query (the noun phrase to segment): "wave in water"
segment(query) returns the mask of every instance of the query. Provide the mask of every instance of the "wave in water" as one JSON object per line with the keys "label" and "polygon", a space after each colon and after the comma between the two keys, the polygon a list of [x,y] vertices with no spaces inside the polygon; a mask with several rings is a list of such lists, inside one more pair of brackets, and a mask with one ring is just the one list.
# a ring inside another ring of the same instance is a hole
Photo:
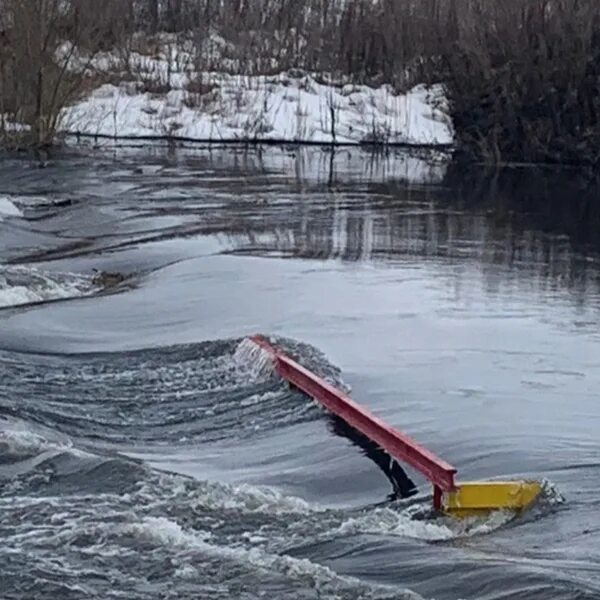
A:
{"label": "wave in water", "polygon": [[[322,411],[274,377],[267,360],[257,370],[254,351],[245,340],[234,339],[129,352],[88,355],[23,355],[0,352],[0,522],[3,592],[16,597],[26,588],[30,596],[42,599],[94,597],[165,598],[176,589],[178,598],[326,598],[419,599],[403,585],[385,585],[341,574],[317,555],[306,556],[305,549],[330,544],[344,548],[373,537],[403,547],[407,540],[416,540],[420,546],[482,535],[519,522],[514,514],[498,513],[479,519],[459,521],[430,515],[430,498],[422,496],[381,506],[330,509],[266,486],[226,483],[158,471],[146,463],[123,455],[133,449],[185,447],[201,455],[205,444],[269,435],[279,428],[322,417]],[[292,340],[276,339],[285,350],[338,385],[343,385],[339,370],[325,361],[318,350]],[[549,491],[536,519],[554,508],[555,500]],[[411,552],[397,555],[398,568],[411,559]]]}
{"label": "wave in water", "polygon": [[223,440],[237,440],[270,434],[277,429],[319,418],[320,411],[298,392],[289,389],[284,383],[268,374],[256,373],[254,363],[240,359],[240,340],[225,340],[122,353],[72,356],[37,356],[0,353],[0,412],[34,423],[46,425],[80,443],[103,444],[125,452],[133,446],[137,448],[191,447]]}
{"label": "wave in water", "polygon": [[[448,540],[490,532],[507,524],[507,515],[495,515],[467,524],[422,519],[426,500],[395,508],[327,509],[263,486],[225,484],[154,471],[144,464],[115,454],[105,455],[79,451],[63,438],[55,440],[27,430],[24,425],[4,420],[0,446],[3,459],[0,463],[0,527],[5,541],[0,549],[6,593],[13,591],[23,583],[23,573],[30,573],[35,598],[80,597],[82,588],[106,598],[116,589],[132,598],[159,597],[173,581],[186,580],[197,595],[211,587],[222,591],[222,597],[244,597],[243,590],[278,598],[317,597],[363,598],[420,598],[403,588],[373,584],[342,575],[312,559],[294,557],[294,550],[310,544],[368,534],[433,541]],[[188,597],[184,588],[177,597]]]}
{"label": "wave in water", "polygon": [[[410,592],[340,576],[326,566],[280,552],[277,548],[293,539],[300,542],[312,539],[317,523],[340,522],[340,517],[321,508],[267,488],[227,485],[153,471],[143,464],[123,457],[81,452],[5,421],[0,439],[2,492],[0,496],[0,528],[4,541],[0,553],[3,564],[3,589],[8,594],[18,591],[27,579],[36,598],[81,597],[82,589],[109,598],[116,589],[132,598],[159,597],[174,580],[184,579],[194,585],[192,598],[211,588],[220,589],[223,597],[244,597],[243,589],[280,598],[336,596],[343,598],[418,598]],[[188,597],[184,588],[177,597]]]}
{"label": "wave in water", "polygon": [[0,308],[11,307],[56,300],[83,297],[99,292],[100,288],[94,284],[91,277],[72,273],[45,272],[32,267],[0,266]]}

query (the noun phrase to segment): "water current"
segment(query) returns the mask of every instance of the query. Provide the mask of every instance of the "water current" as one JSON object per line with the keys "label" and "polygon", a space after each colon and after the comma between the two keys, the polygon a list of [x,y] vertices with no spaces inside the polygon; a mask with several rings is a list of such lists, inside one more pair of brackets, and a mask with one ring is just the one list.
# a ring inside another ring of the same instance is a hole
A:
{"label": "water current", "polygon": [[[0,597],[6,599],[154,598],[531,600],[600,598],[600,501],[596,499],[600,474],[600,237],[599,188],[580,172],[515,166],[495,172],[463,171],[441,156],[309,148],[172,147],[150,146],[71,147],[41,162],[20,155],[0,161]],[[389,501],[390,483],[378,467],[318,406],[277,378],[267,361],[260,362],[246,339],[255,333],[267,334],[302,363],[347,390],[361,403],[458,467],[459,479],[532,478],[544,483],[542,499],[523,515],[504,512],[462,520],[432,514],[428,482],[408,468],[418,494]]]}

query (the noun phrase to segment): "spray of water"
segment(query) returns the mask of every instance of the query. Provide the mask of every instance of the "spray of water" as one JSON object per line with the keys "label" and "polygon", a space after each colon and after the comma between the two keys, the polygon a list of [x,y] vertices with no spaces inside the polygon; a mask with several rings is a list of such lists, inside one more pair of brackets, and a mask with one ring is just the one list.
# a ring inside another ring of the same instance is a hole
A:
{"label": "spray of water", "polygon": [[244,338],[238,345],[234,353],[233,358],[239,368],[249,373],[252,378],[257,380],[267,378],[273,375],[275,371],[274,368],[273,357],[259,345],[249,338]]}

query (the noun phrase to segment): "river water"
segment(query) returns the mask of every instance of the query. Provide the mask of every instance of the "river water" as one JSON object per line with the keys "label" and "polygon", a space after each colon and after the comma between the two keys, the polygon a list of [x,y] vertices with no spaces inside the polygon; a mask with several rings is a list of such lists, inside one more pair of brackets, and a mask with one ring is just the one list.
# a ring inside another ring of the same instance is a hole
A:
{"label": "river water", "polygon": [[[125,147],[70,148],[40,164],[22,156],[0,162],[0,591],[3,599],[182,598],[577,599],[600,597],[600,501],[600,402],[600,256],[598,190],[581,173],[512,167],[490,175],[447,166],[444,156],[374,155],[358,150],[266,149]],[[409,470],[419,494],[390,502],[390,484],[382,472],[318,407],[252,360],[245,337],[257,333],[271,336],[303,363],[348,389],[357,400],[458,467],[459,479],[528,478],[544,481],[541,502],[521,516],[503,512],[461,522],[431,514],[427,482]],[[95,270],[123,273],[125,281],[100,281]]]}

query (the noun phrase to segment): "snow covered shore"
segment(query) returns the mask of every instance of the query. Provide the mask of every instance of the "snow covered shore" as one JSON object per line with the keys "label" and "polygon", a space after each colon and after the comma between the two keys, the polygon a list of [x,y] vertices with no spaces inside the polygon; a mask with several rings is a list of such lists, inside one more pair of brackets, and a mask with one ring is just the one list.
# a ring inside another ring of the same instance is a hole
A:
{"label": "snow covered shore", "polygon": [[63,133],[118,137],[175,137],[201,141],[266,141],[353,144],[370,143],[445,146],[453,143],[453,128],[444,111],[445,103],[442,86],[416,86],[405,94],[396,94],[387,84],[378,88],[348,84],[342,86],[325,84],[308,74],[290,74],[246,76],[212,72],[198,73],[187,67],[191,61],[182,61],[180,51],[175,60],[163,57],[133,56],[124,69],[120,66],[121,81],[117,67],[104,57],[99,63],[104,70],[112,70],[113,80],[121,83],[101,85],[79,102],[63,110],[61,123]]}

